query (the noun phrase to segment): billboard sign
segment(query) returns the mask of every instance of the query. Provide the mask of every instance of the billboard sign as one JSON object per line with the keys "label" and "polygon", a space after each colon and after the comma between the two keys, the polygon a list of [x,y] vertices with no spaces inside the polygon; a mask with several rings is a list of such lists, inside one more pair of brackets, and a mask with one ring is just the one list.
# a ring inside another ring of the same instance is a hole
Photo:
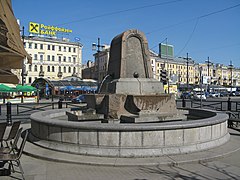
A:
{"label": "billboard sign", "polygon": [[51,25],[47,25],[33,22],[29,22],[29,33],[37,34],[41,35],[52,36],[56,36],[58,32],[63,33],[72,33],[72,30],[70,29],[68,29],[61,27]]}
{"label": "billboard sign", "polygon": [[160,57],[163,58],[173,59],[174,57],[174,47],[171,45],[160,43],[159,46]]}

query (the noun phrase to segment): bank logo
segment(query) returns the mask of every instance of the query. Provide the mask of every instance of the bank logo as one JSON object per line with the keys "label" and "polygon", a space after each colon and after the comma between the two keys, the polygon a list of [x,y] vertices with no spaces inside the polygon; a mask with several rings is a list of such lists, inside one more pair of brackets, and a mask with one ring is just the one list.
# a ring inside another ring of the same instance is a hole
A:
{"label": "bank logo", "polygon": [[31,33],[35,33],[39,34],[40,32],[40,25],[38,23],[30,22],[29,25],[29,32]]}

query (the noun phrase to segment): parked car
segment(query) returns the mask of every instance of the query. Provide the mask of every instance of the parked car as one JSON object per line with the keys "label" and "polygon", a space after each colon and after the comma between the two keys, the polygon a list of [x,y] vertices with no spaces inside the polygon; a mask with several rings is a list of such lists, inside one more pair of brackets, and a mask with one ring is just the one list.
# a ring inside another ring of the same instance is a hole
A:
{"label": "parked car", "polygon": [[180,97],[182,100],[182,98],[187,99],[191,99],[192,95],[191,97],[191,93],[187,92],[183,92]]}
{"label": "parked car", "polygon": [[229,93],[229,96],[240,96],[240,93],[237,91],[233,91]]}
{"label": "parked car", "polygon": [[203,99],[201,100],[206,100],[206,96],[204,92],[200,93],[202,92],[198,92],[194,94],[193,98],[197,100]]}
{"label": "parked car", "polygon": [[209,97],[213,97],[213,98],[217,97],[221,97],[220,93],[215,92],[211,92],[209,95]]}
{"label": "parked car", "polygon": [[221,97],[225,97],[229,96],[230,93],[228,92],[221,92],[220,95]]}
{"label": "parked car", "polygon": [[85,96],[84,95],[80,95],[72,99],[72,102],[75,103],[85,102]]}

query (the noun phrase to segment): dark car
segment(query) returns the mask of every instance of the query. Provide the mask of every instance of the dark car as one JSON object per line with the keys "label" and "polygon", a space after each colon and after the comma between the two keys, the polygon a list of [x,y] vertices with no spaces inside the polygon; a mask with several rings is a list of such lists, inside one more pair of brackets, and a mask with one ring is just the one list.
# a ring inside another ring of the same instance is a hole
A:
{"label": "dark car", "polygon": [[85,102],[85,96],[84,95],[80,95],[72,99],[72,102],[75,103]]}
{"label": "dark car", "polygon": [[229,96],[229,92],[221,92],[220,95],[221,97],[225,97]]}
{"label": "dark car", "polygon": [[186,99],[190,99],[192,97],[191,94],[192,93],[187,92],[183,92],[180,97],[182,100],[182,98]]}

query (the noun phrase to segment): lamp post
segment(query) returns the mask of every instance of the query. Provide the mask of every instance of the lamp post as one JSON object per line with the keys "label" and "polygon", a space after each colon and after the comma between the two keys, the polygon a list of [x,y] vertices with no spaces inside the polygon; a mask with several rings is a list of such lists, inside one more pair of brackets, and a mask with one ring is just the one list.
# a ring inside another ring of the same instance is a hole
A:
{"label": "lamp post", "polygon": [[97,79],[99,83],[100,81],[100,68],[99,70],[100,67],[99,62],[100,64],[99,55],[99,54],[102,48],[106,47],[105,46],[100,44],[100,38],[98,38],[97,44],[95,43],[92,44],[92,50],[95,50],[93,51],[97,50],[97,59],[95,56],[95,68],[96,66],[96,62],[97,64]]}
{"label": "lamp post", "polygon": [[231,59],[230,62],[229,67],[231,74],[230,73],[231,79],[231,93],[232,93],[233,79],[232,75],[233,65]]}
{"label": "lamp post", "polygon": [[[22,86],[24,86],[25,77],[27,74],[25,71],[25,65],[24,60],[23,58],[22,65],[22,69],[21,76],[22,82]],[[25,46],[25,40],[24,37],[25,39],[24,30],[24,25],[22,28],[22,36],[23,46]],[[21,103],[23,103],[24,99],[23,93],[22,91],[21,99]]]}
{"label": "lamp post", "polygon": [[207,63],[208,73],[208,79],[207,90],[209,93],[210,87],[209,89],[210,81],[209,83],[210,77],[210,69],[211,61],[209,60],[209,56],[208,58],[205,62]]}
{"label": "lamp post", "polygon": [[[25,71],[25,67],[24,60],[22,62],[22,71],[21,75],[22,79],[22,86],[24,86],[24,81],[26,73]],[[23,46],[25,44],[25,40],[24,29],[24,25],[22,28],[22,36]]]}
{"label": "lamp post", "polygon": [[187,92],[189,89],[189,65],[188,52],[187,55]]}
{"label": "lamp post", "polygon": [[167,80],[168,90],[168,95],[170,92],[170,81],[169,83],[170,79],[169,75],[170,75],[169,71],[168,58],[168,42],[166,37],[166,54],[167,68],[167,76],[168,76]]}
{"label": "lamp post", "polygon": [[201,90],[200,97],[200,108],[202,108],[202,67],[199,67],[200,77],[200,82],[199,80],[200,84],[200,92]]}

